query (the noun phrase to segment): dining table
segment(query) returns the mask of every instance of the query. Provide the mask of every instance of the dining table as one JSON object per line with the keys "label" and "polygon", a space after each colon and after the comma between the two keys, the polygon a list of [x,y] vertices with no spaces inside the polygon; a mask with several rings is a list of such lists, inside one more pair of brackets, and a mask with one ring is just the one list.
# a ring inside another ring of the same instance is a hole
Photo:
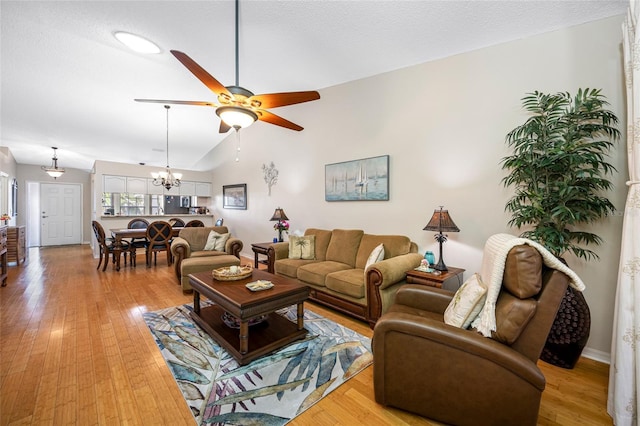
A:
{"label": "dining table", "polygon": [[[115,228],[110,230],[111,234],[114,241],[114,253],[116,265],[116,270],[119,271],[120,269],[120,261],[121,255],[123,251],[122,247],[122,243],[123,239],[134,238],[146,238],[146,228]],[[172,237],[174,238],[178,236],[180,231],[185,227],[172,227]]]}

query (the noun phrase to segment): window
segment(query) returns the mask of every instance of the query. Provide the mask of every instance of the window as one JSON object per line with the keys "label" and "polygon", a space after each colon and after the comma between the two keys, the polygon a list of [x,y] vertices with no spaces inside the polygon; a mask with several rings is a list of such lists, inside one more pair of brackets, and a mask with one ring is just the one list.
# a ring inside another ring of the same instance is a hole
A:
{"label": "window", "polygon": [[139,216],[145,214],[145,194],[137,194],[121,193],[120,196],[120,214],[126,216]]}
{"label": "window", "polygon": [[113,193],[103,193],[102,200],[102,205],[103,215],[114,215],[115,211],[114,196],[119,194]]}
{"label": "window", "polygon": [[103,215],[141,216],[150,215],[160,215],[164,214],[164,200],[162,195],[137,194],[129,193],[115,193],[105,192],[102,197],[102,207]]}

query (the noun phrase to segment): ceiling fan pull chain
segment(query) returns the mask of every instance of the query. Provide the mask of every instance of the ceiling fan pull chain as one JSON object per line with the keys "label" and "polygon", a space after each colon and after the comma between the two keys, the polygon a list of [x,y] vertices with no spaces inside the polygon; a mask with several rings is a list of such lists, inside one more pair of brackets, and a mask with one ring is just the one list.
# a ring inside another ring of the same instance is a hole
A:
{"label": "ceiling fan pull chain", "polygon": [[240,133],[237,128],[236,131],[236,138],[237,144],[236,153],[236,157],[235,161],[238,162],[239,162],[240,144]]}

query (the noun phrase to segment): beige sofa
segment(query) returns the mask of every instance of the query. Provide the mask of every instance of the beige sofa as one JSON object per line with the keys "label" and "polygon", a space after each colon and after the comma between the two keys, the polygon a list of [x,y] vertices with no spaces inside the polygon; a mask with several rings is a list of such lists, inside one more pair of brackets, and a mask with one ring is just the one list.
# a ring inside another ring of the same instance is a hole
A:
{"label": "beige sofa", "polygon": [[[396,292],[401,285],[406,284],[406,272],[418,266],[423,257],[418,253],[418,246],[407,237],[396,235],[376,235],[366,234],[361,230],[325,230],[312,228],[305,231],[305,236],[315,235],[315,259],[289,259],[289,242],[275,243],[268,250],[269,270],[279,275],[295,278],[301,283],[310,286],[310,299],[368,322],[371,327],[393,302]],[[384,259],[372,264],[365,270],[368,258],[374,249],[382,243],[384,247]]]}
{"label": "beige sofa", "polygon": [[178,284],[182,286],[183,291],[188,291],[192,289],[189,282],[188,275],[197,272],[210,271],[217,268],[235,265],[240,265],[240,253],[243,247],[242,241],[237,238],[230,237],[225,244],[224,251],[212,250],[204,250],[210,232],[214,231],[220,234],[225,234],[229,232],[227,226],[214,226],[212,227],[187,227],[181,230],[178,237],[174,238],[171,245],[171,252],[174,258],[176,276],[178,280]]}

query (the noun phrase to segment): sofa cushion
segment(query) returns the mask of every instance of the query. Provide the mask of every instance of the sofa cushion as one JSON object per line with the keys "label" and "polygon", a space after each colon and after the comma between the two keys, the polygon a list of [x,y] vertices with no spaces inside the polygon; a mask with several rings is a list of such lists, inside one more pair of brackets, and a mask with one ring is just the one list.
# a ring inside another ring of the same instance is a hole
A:
{"label": "sofa cushion", "polygon": [[223,253],[222,255],[216,256],[211,256],[191,257],[182,261],[181,265],[181,279],[180,279],[183,291],[192,290],[189,280],[188,275],[193,273],[211,271],[214,269],[236,265],[240,265],[240,260],[235,256]]}
{"label": "sofa cushion", "polygon": [[531,298],[522,300],[504,291],[500,293],[496,305],[496,331],[492,333],[492,338],[502,343],[510,345],[514,343],[535,313],[537,308],[537,301]]}
{"label": "sofa cushion", "polygon": [[361,298],[365,296],[364,275],[362,269],[356,269],[349,269],[328,274],[325,280],[325,286],[329,289],[356,298]]}
{"label": "sofa cushion", "polygon": [[190,258],[201,257],[208,257],[215,256],[225,255],[229,254],[223,251],[209,250],[201,250],[203,251],[191,252]]}
{"label": "sofa cushion", "polygon": [[283,275],[292,278],[297,278],[297,272],[299,267],[312,263],[316,262],[316,260],[311,260],[295,259],[283,258],[285,259],[280,259],[275,262],[274,267],[276,274]]}
{"label": "sofa cushion", "polygon": [[220,234],[224,234],[229,232],[227,226],[217,226],[213,227],[188,227],[184,228],[179,232],[179,236],[187,241],[192,251],[199,251],[203,250],[207,241],[210,232],[214,231]]}
{"label": "sofa cushion", "polygon": [[[364,232],[361,230],[345,230],[337,229],[332,231],[331,239],[327,249],[326,260],[346,264],[352,267],[355,267],[356,261],[356,255]],[[366,255],[368,258],[368,256],[377,244],[370,247]],[[360,268],[362,270],[366,259],[366,257]]]}
{"label": "sofa cushion", "polygon": [[343,270],[352,269],[350,265],[343,263],[332,261],[324,261],[322,262],[314,262],[299,267],[297,271],[297,277],[300,281],[319,286],[325,286],[325,277],[330,273]]}
{"label": "sofa cushion", "polygon": [[224,251],[226,242],[230,237],[230,233],[220,234],[212,230],[209,234],[203,250],[208,251],[214,250],[219,251]]}
{"label": "sofa cushion", "polygon": [[289,243],[289,259],[296,259],[315,260],[315,235],[309,235],[307,236],[290,236]]}
{"label": "sofa cushion", "polygon": [[463,284],[455,293],[444,313],[444,322],[450,325],[466,329],[477,316],[480,312],[486,299],[487,289],[485,285],[481,282],[480,276],[476,273]]}
{"label": "sofa cushion", "polygon": [[322,261],[326,260],[326,256],[327,248],[331,239],[332,231],[325,230],[313,228],[310,228],[305,231],[305,236],[314,235],[315,237],[315,259]]}
{"label": "sofa cushion", "polygon": [[365,269],[367,259],[373,249],[380,244],[383,244],[385,249],[385,259],[386,259],[409,253],[411,249],[411,241],[407,236],[393,235],[378,235],[364,234],[361,239],[357,254],[355,265],[358,268]]}
{"label": "sofa cushion", "polygon": [[512,248],[507,255],[503,277],[503,287],[507,289],[513,295],[521,299],[525,299],[536,295],[540,292],[542,285],[542,257],[536,248],[528,245],[520,245]]}
{"label": "sofa cushion", "polygon": [[384,259],[385,253],[384,244],[380,244],[374,248],[370,254],[366,262],[364,269],[364,273],[366,274],[366,270],[370,265],[378,262]]}

